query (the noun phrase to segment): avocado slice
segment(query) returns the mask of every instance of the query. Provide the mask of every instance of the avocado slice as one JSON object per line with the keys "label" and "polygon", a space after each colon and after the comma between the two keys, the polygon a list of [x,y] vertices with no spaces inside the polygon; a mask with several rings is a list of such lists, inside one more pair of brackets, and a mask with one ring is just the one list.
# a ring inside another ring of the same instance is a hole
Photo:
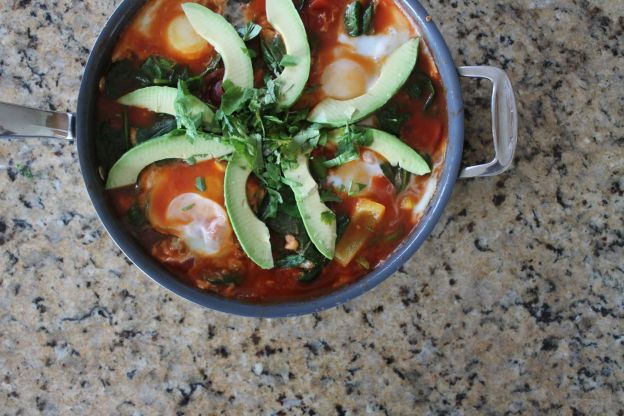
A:
{"label": "avocado slice", "polygon": [[406,82],[416,63],[418,54],[419,38],[413,38],[400,47],[388,57],[381,70],[380,76],[368,92],[358,97],[348,100],[338,100],[331,98],[326,98],[314,107],[308,116],[308,121],[334,127],[355,123],[365,118],[386,104]]}
{"label": "avocado slice", "polygon": [[[168,114],[176,116],[175,103],[179,93],[178,88],[158,86],[142,88],[121,97],[117,101],[123,105],[143,108],[154,112]],[[214,119],[214,112],[203,102],[198,98],[189,94],[184,97],[190,104],[193,113],[197,114],[202,113],[202,122],[206,125],[210,125]]]}
{"label": "avocado slice", "polygon": [[195,31],[202,37],[212,45],[221,56],[225,69],[224,81],[229,81],[242,88],[253,88],[253,70],[250,57],[246,53],[247,47],[235,29],[224,17],[197,3],[184,3],[182,6],[183,10]]}
{"label": "avocado slice", "polygon": [[286,108],[292,106],[300,96],[304,89],[309,77],[311,61],[309,45],[305,28],[298,12],[291,0],[266,0],[266,7],[267,20],[280,35],[284,41],[287,55],[293,58],[294,65],[286,66],[280,76],[276,79],[276,83],[280,89],[279,100],[279,106]]}
{"label": "avocado slice", "polygon": [[194,156],[197,160],[207,160],[222,157],[233,152],[232,147],[219,141],[219,137],[207,134],[199,134],[192,143],[181,130],[177,130],[163,136],[149,140],[131,149],[122,156],[110,170],[106,184],[106,189],[112,189],[134,184],[137,180],[140,173],[147,166],[158,161],[168,159],[189,159]]}
{"label": "avocado slice", "polygon": [[[364,147],[371,149],[382,156],[393,166],[398,166],[411,173],[418,175],[425,175],[431,173],[431,168],[422,156],[411,147],[399,138],[393,135],[377,129],[362,127],[358,127],[372,136],[372,143]],[[340,128],[329,133],[329,139],[335,142],[339,137],[343,137],[344,128]]]}
{"label": "avocado slice", "polygon": [[229,162],[225,174],[224,191],[225,203],[232,227],[242,248],[250,259],[263,269],[273,269],[274,263],[270,240],[270,233],[268,227],[256,217],[248,202],[246,187],[247,181],[252,171],[245,160],[240,156],[235,154]]}
{"label": "avocado slice", "polygon": [[300,153],[295,164],[283,163],[283,169],[285,178],[290,182],[290,186],[294,193],[297,206],[301,215],[306,230],[312,242],[322,255],[329,259],[333,259],[334,255],[337,235],[336,220],[335,214],[321,201],[318,186],[310,174],[307,155]]}

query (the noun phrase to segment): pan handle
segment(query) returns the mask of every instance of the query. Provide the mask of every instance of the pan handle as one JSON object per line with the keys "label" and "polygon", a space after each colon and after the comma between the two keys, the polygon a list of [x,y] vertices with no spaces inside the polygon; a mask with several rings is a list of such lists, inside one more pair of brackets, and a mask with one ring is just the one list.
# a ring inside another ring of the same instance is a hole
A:
{"label": "pan handle", "polygon": [[63,139],[71,141],[75,139],[75,115],[71,113],[53,112],[0,102],[0,139],[31,138],[31,137],[57,139]]}
{"label": "pan handle", "polygon": [[517,143],[517,114],[515,98],[512,84],[507,74],[502,69],[486,66],[466,66],[458,68],[459,75],[464,77],[489,79],[493,85],[491,104],[492,127],[495,156],[491,162],[484,164],[466,167],[461,170],[459,177],[464,178],[485,177],[499,175],[511,167]]}

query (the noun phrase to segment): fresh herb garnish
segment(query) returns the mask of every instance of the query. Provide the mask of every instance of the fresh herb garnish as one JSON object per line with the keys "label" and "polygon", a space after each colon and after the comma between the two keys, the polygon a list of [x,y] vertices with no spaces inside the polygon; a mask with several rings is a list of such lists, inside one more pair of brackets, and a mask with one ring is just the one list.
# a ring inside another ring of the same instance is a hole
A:
{"label": "fresh herb garnish", "polygon": [[290,255],[283,258],[275,262],[275,268],[291,268],[298,267],[306,261],[306,258],[300,254],[293,254],[295,255]]}
{"label": "fresh herb garnish", "polygon": [[261,49],[264,60],[267,66],[276,77],[280,75],[283,70],[281,62],[286,52],[285,46],[280,36],[276,34],[271,40],[261,39]]}
{"label": "fresh herb garnish", "polygon": [[244,48],[241,48],[243,52],[244,53],[252,59],[256,58],[258,55],[258,53],[254,50],[246,47],[242,47]]}
{"label": "fresh herb garnish", "polygon": [[335,158],[325,161],[323,166],[330,167],[334,167],[339,166],[359,158],[359,151],[358,146],[366,146],[371,144],[373,139],[371,135],[367,131],[357,127],[347,125],[341,135],[334,139],[338,143],[337,154]]}
{"label": "fresh herb garnish", "polygon": [[191,203],[193,204],[189,204],[189,205],[182,208],[182,212],[183,210],[184,212],[192,210],[196,205],[195,203]]}
{"label": "fresh herb garnish", "polygon": [[326,203],[329,202],[333,202],[340,203],[343,201],[342,200],[333,190],[329,189],[322,189],[320,192],[320,197],[322,202]]}
{"label": "fresh herb garnish", "polygon": [[296,56],[288,55],[284,55],[280,61],[280,65],[283,67],[295,66],[297,65],[299,60]]}
{"label": "fresh herb garnish", "polygon": [[196,189],[200,192],[205,192],[207,188],[206,187],[205,177],[196,177],[195,183]]}
{"label": "fresh herb garnish", "polygon": [[252,22],[249,22],[246,26],[240,27],[237,30],[244,42],[250,41],[258,36],[262,30],[262,26],[259,25]]}
{"label": "fresh herb garnish", "polygon": [[367,187],[367,184],[361,183],[357,183],[352,181],[350,184],[348,192],[348,196],[353,196],[358,195],[361,191]]}
{"label": "fresh herb garnish", "polygon": [[329,224],[333,223],[336,219],[336,214],[332,211],[325,211],[321,213],[321,221],[326,224]]}

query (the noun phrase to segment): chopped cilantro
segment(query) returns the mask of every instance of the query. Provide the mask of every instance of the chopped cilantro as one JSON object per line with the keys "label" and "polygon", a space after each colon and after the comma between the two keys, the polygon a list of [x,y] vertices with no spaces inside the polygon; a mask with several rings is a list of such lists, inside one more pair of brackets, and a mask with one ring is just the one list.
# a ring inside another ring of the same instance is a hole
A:
{"label": "chopped cilantro", "polygon": [[182,211],[189,211],[194,208],[196,204],[194,203],[191,204],[187,206],[182,208]]}
{"label": "chopped cilantro", "polygon": [[330,211],[325,211],[321,213],[321,218],[322,222],[326,224],[330,224],[336,220],[336,216],[334,212]]}
{"label": "chopped cilantro", "polygon": [[284,67],[295,66],[297,65],[299,60],[296,56],[288,55],[284,55],[280,61],[280,65]]}
{"label": "chopped cilantro", "polygon": [[195,181],[195,183],[196,189],[200,192],[205,192],[207,188],[206,187],[206,183],[204,177],[197,177]]}
{"label": "chopped cilantro", "polygon": [[262,26],[259,25],[252,22],[249,22],[246,26],[240,27],[237,30],[240,35],[245,42],[249,41],[255,38],[259,35],[262,30]]}

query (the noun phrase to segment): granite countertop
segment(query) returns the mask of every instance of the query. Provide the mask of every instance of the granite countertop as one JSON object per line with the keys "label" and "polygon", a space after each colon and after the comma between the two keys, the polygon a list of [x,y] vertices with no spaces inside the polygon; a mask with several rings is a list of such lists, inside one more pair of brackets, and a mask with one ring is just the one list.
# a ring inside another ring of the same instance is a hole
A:
{"label": "granite countertop", "polygon": [[[35,140],[0,142],[0,407],[3,414],[258,414],[273,415],[556,414],[624,414],[624,98],[623,85],[624,3],[617,0],[565,2],[546,0],[474,1],[425,1],[445,36],[457,64],[493,65],[505,68],[515,82],[520,116],[519,146],[514,170],[497,178],[459,181],[448,209],[428,241],[399,273],[354,302],[316,315],[296,319],[252,320],[206,311],[172,295],[141,274],[115,247],[97,218],[84,189],[73,144]],[[118,0],[3,0],[0,16],[0,100],[55,110],[75,110],[81,72],[98,31]],[[489,152],[488,92],[485,83],[463,82],[467,107],[467,160],[472,161]]]}

